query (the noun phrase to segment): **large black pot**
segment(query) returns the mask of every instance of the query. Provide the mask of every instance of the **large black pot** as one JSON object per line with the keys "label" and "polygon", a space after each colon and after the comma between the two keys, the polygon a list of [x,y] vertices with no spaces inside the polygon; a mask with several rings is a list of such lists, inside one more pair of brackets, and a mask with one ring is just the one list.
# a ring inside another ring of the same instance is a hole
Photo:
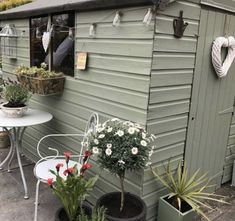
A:
{"label": "large black pot", "polygon": [[121,193],[119,192],[112,192],[104,195],[100,198],[98,200],[96,206],[96,208],[104,206],[107,209],[106,213],[106,217],[108,221],[146,221],[146,205],[143,200],[139,197],[130,193],[125,193],[125,202],[123,212],[120,213],[120,203]]}
{"label": "large black pot", "polygon": [[[69,219],[64,209],[65,208],[59,208],[56,213],[55,217],[55,221],[69,221]],[[90,205],[88,203],[84,203],[82,206],[82,208],[85,214],[89,217],[91,217],[92,213],[92,209]]]}

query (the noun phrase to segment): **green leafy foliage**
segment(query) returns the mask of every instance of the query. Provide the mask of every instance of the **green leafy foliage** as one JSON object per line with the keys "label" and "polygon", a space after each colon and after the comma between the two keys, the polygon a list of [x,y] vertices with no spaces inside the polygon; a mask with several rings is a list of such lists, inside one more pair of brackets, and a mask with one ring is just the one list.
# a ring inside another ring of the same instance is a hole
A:
{"label": "green leafy foliage", "polygon": [[81,213],[82,215],[82,204],[88,194],[93,188],[98,178],[98,176],[93,177],[89,179],[85,179],[84,176],[86,169],[91,168],[91,165],[86,163],[88,157],[84,158],[82,167],[79,172],[76,165],[72,168],[68,168],[68,166],[70,155],[66,155],[66,169],[63,174],[66,175],[66,179],[62,178],[59,173],[60,169],[63,167],[63,163],[56,165],[56,171],[50,170],[51,173],[56,176],[56,180],[54,183],[52,179],[48,179],[48,183],[51,187],[53,193],[58,197],[62,204],[70,221],[76,221]]}
{"label": "green leafy foliage", "polygon": [[25,76],[37,78],[44,79],[50,78],[54,78],[63,76],[63,73],[57,73],[53,71],[49,71],[47,70],[47,66],[44,62],[43,64],[42,62],[41,67],[29,67],[24,65],[20,65],[16,70],[16,74],[19,76]]}
{"label": "green leafy foliage", "polygon": [[119,176],[121,185],[122,192],[121,197],[121,203],[120,210],[122,211],[124,203],[124,182],[125,174],[126,170],[138,170],[143,168],[150,163],[151,157],[154,147],[152,143],[156,137],[147,133],[144,128],[137,124],[127,121],[122,121],[118,119],[111,119],[102,124],[98,126],[96,135],[92,137],[90,143],[90,147],[92,152],[97,155],[98,162],[102,168],[107,169],[113,174]]}
{"label": "green leafy foliage", "polygon": [[27,103],[31,96],[31,94],[28,90],[23,87],[17,82],[10,80],[8,82],[4,82],[4,83],[1,95],[7,102],[8,100],[8,106],[11,107],[19,107],[23,106]]}
{"label": "green leafy foliage", "polygon": [[97,209],[92,213],[92,216],[90,220],[87,216],[87,214],[86,216],[83,212],[81,215],[80,214],[77,220],[78,221],[106,221],[105,215],[106,209],[102,207]]}
{"label": "green leafy foliage", "polygon": [[8,10],[9,9],[20,6],[21,5],[22,5],[32,2],[32,0],[5,0],[1,2],[0,3],[0,11]]}
{"label": "green leafy foliage", "polygon": [[199,177],[199,169],[191,176],[188,175],[188,170],[186,164],[183,168],[180,162],[176,173],[173,173],[169,162],[166,169],[166,174],[163,176],[161,176],[151,167],[152,172],[156,179],[160,181],[169,191],[169,199],[172,198],[172,205],[181,211],[183,202],[186,202],[194,211],[203,216],[206,220],[211,221],[206,215],[201,208],[202,207],[209,208],[207,209],[212,209],[206,201],[214,201],[223,203],[227,203],[224,200],[225,196],[217,195],[208,191],[209,188],[213,187],[213,185],[209,185],[210,181],[207,177],[207,174],[201,175]]}

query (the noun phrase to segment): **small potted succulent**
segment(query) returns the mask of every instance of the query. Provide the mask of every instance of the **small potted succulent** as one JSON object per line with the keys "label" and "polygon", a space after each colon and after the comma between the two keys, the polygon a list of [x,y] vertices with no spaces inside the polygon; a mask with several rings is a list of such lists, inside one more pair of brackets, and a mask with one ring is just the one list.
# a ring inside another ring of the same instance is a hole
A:
{"label": "small potted succulent", "polygon": [[166,173],[163,175],[159,175],[157,171],[154,171],[152,167],[151,168],[153,174],[156,178],[158,182],[159,180],[162,184],[170,192],[165,196],[161,197],[159,201],[158,216],[158,221],[191,221],[195,220],[196,213],[202,216],[206,221],[211,221],[207,216],[202,209],[202,207],[209,209],[212,209],[210,205],[206,202],[210,201],[214,201],[222,203],[226,203],[224,200],[225,196],[217,195],[207,190],[214,185],[209,185],[210,181],[207,177],[207,174],[201,175],[199,177],[199,170],[190,176],[188,174],[188,170],[186,165],[183,167],[181,163],[178,164],[178,168],[176,172],[173,172],[169,162],[166,169]]}
{"label": "small potted succulent", "polygon": [[63,74],[64,73],[55,73],[57,72],[47,70],[47,64],[43,63],[42,62],[41,67],[29,67],[22,65],[17,68],[16,71],[17,78],[20,83],[26,88],[33,93],[35,93],[41,95],[49,95],[58,94],[63,92],[65,78]]}
{"label": "small potted succulent", "polygon": [[[70,152],[65,152],[65,162],[62,162],[57,165],[56,166],[55,170],[49,170],[56,178],[54,181],[53,178],[48,179],[48,184],[51,188],[52,192],[56,195],[61,202],[63,207],[58,210],[56,214],[55,221],[84,221],[89,220],[100,221],[104,221],[104,215],[105,211],[103,208],[97,209],[97,211],[92,214],[92,210],[88,203],[84,203],[85,199],[88,193],[92,190],[94,185],[98,178],[98,176],[93,177],[89,179],[85,179],[85,172],[93,165],[86,163],[92,152],[86,151],[81,168],[78,170],[79,167],[76,165],[71,168],[68,167],[71,156]],[[66,178],[62,178],[61,174],[62,172]]]}
{"label": "small potted succulent", "polygon": [[96,206],[99,207],[103,206],[107,209],[106,216],[108,220],[113,221],[122,220],[139,221],[146,220],[146,206],[143,200],[139,197],[133,194],[125,192],[124,184],[126,171],[131,171],[143,169],[149,163],[154,147],[150,145],[155,138],[154,135],[149,135],[140,125],[127,121],[122,121],[118,119],[112,119],[107,121],[103,124],[98,126],[96,134],[91,139],[89,144],[93,154],[96,154],[98,162],[103,169],[107,169],[110,173],[116,175],[120,180],[120,184],[121,192],[113,192],[103,195],[97,202]]}
{"label": "small potted succulent", "polygon": [[1,95],[6,102],[2,104],[1,109],[5,115],[9,117],[13,117],[17,118],[18,117],[22,117],[26,112],[28,108],[27,103],[29,100],[31,96],[31,94],[26,88],[22,87],[22,85],[15,81],[8,79],[8,83],[7,81],[4,82],[3,89],[1,93]]}

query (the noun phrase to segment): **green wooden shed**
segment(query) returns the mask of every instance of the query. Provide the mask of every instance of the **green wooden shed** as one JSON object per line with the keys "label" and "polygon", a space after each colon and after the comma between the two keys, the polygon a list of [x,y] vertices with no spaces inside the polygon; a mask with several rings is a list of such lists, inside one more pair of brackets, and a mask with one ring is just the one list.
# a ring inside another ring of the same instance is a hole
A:
{"label": "green wooden shed", "polygon": [[[180,160],[184,159],[192,172],[199,168],[204,172],[208,172],[218,187],[231,179],[233,162],[235,158],[235,120],[234,114],[235,80],[235,65],[232,65],[227,76],[223,78],[218,78],[212,65],[211,58],[211,45],[217,36],[235,36],[235,2],[227,0],[181,0],[169,1],[167,7],[154,13],[150,23],[143,25],[143,20],[149,9],[160,1],[142,0],[63,0],[52,1],[44,0],[35,0],[34,2],[0,13],[1,28],[7,24],[14,25],[18,33],[17,44],[17,59],[12,59],[2,54],[4,77],[13,76],[15,68],[21,64],[34,65],[46,59],[46,55],[38,45],[41,34],[52,24],[58,27],[58,36],[74,35],[74,50],[70,51],[70,58],[65,65],[54,66],[59,69],[63,67],[66,74],[66,80],[63,95],[45,96],[33,95],[30,106],[34,108],[46,110],[52,113],[54,118],[51,122],[44,125],[28,128],[26,132],[22,151],[30,159],[37,161],[36,144],[43,135],[50,133],[78,133],[84,130],[87,119],[93,111],[97,111],[103,120],[110,117],[116,117],[137,122],[146,127],[149,132],[157,135],[156,146],[152,159],[153,167],[164,173],[162,165],[170,158],[174,169]],[[148,221],[156,220],[158,198],[165,192],[161,185],[154,180],[150,170],[146,170],[128,174],[126,182],[127,190],[135,193],[143,198],[147,205],[148,211]],[[93,203],[103,194],[119,188],[118,180],[104,171],[89,200]],[[183,11],[183,18],[188,24],[182,38],[174,37],[173,20],[179,17],[180,11]],[[88,62],[85,70],[77,70],[77,59],[80,52],[88,52]],[[72,140],[53,143],[62,151],[69,149],[75,152],[77,144]],[[120,25],[113,25],[113,19],[120,12]],[[93,174],[99,171],[99,167],[94,165]],[[58,41],[53,43],[59,47],[62,36]]]}

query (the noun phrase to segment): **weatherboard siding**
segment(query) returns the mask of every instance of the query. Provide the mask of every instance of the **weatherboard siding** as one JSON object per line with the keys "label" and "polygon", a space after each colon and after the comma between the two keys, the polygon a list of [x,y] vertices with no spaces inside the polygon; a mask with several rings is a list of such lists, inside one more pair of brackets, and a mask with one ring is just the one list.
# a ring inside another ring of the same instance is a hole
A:
{"label": "weatherboard siding", "polygon": [[[75,77],[66,77],[65,88],[62,95],[46,96],[33,95],[30,103],[30,107],[44,110],[53,114],[53,120],[45,124],[27,128],[24,138],[23,145],[23,151],[28,157],[34,161],[38,159],[36,151],[36,144],[43,135],[54,133],[80,133],[84,132],[85,124],[91,113],[95,111],[99,113],[102,121],[108,117],[116,117],[137,122],[146,127],[152,57],[153,40],[154,36],[154,21],[147,27],[143,25],[142,20],[148,9],[148,7],[122,9],[123,14],[121,23],[119,27],[113,27],[112,23],[116,10],[99,11],[79,13],[76,14],[75,69]],[[16,23],[21,25],[26,31],[22,40],[19,37],[18,52],[20,54],[15,62],[3,58],[3,70],[6,74],[12,74],[17,66],[23,63],[26,65],[30,65],[29,20],[16,21],[14,20],[10,23]],[[96,199],[106,192],[114,191],[119,189],[119,180],[115,177],[103,171],[102,174],[90,198],[91,202],[95,203]],[[81,139],[76,140],[71,138],[48,141],[47,145],[42,146],[43,154],[50,153],[45,146],[58,147],[61,153],[66,150],[70,150],[76,152],[79,147]],[[143,172],[127,173],[126,190],[133,192],[140,196],[142,195]],[[77,54],[84,51],[88,52],[88,62],[86,71],[80,71],[76,69]],[[95,38],[89,38],[89,29],[91,23],[96,23],[96,34]],[[93,160],[94,167],[91,173],[100,173],[100,169]]]}
{"label": "weatherboard siding", "polygon": [[[165,11],[159,12],[156,16],[156,22],[153,52],[153,58],[151,74],[150,93],[147,120],[147,128],[150,133],[156,134],[157,138],[155,144],[156,148],[152,157],[152,166],[163,174],[164,173],[163,164],[166,164],[171,157],[172,169],[175,170],[179,162],[183,159],[188,121],[192,85],[198,36],[200,15],[201,10],[199,5],[192,2],[184,1],[176,1],[167,7]],[[156,215],[158,198],[166,192],[160,183],[155,181],[149,169],[144,172],[143,197],[148,207],[148,220],[153,220]],[[181,39],[176,39],[173,35],[173,19],[179,16],[179,10],[184,10],[184,20],[189,23],[184,35]]]}

